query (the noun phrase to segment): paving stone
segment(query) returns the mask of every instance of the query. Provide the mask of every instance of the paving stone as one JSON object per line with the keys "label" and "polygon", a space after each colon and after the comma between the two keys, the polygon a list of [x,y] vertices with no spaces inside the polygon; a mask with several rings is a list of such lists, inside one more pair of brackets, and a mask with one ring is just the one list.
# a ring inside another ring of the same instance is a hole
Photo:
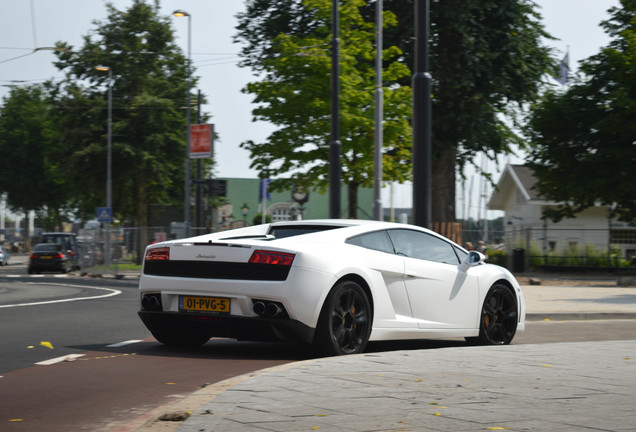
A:
{"label": "paving stone", "polygon": [[502,428],[512,431],[623,431],[636,430],[636,341],[605,342],[495,347],[464,347],[384,353],[321,359],[249,379],[222,393],[184,422],[178,431],[300,431],[304,430],[368,432],[387,431],[472,431]]}

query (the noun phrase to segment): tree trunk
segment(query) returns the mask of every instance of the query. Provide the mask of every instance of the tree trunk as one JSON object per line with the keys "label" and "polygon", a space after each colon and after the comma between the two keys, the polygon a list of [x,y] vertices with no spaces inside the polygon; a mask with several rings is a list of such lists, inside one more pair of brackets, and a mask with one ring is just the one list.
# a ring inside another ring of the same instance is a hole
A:
{"label": "tree trunk", "polygon": [[432,222],[453,222],[456,220],[455,213],[455,172],[457,149],[457,145],[447,145],[436,150],[433,160],[432,169]]}
{"label": "tree trunk", "polygon": [[348,184],[347,192],[348,190],[348,217],[351,219],[357,219],[358,215],[357,216],[358,204],[358,192],[359,184],[355,182],[352,182]]}
{"label": "tree trunk", "polygon": [[54,212],[55,224],[59,227],[59,231],[62,231],[63,223],[61,214],[58,207],[56,206],[54,210]]}

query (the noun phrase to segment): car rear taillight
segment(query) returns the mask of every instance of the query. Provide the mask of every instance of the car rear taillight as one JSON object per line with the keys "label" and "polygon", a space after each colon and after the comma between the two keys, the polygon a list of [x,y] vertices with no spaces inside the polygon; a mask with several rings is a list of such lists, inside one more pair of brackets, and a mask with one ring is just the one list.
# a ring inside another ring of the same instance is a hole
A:
{"label": "car rear taillight", "polygon": [[170,247],[161,247],[159,248],[148,249],[145,256],[145,261],[166,260],[170,259]]}
{"label": "car rear taillight", "polygon": [[59,252],[58,252],[52,257],[55,259],[62,259],[64,258],[64,254],[63,254]]}
{"label": "car rear taillight", "polygon": [[253,252],[253,253],[248,263],[255,264],[267,264],[276,265],[291,266],[295,256],[294,254],[273,251],[261,250],[257,250]]}

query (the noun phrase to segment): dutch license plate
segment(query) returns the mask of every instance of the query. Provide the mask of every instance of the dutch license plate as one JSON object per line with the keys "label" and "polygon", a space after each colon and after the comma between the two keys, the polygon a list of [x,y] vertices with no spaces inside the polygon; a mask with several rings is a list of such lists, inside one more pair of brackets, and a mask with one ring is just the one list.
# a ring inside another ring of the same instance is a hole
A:
{"label": "dutch license plate", "polygon": [[52,256],[40,256],[41,259],[52,259]]}
{"label": "dutch license plate", "polygon": [[189,296],[180,296],[179,309],[185,311],[213,312],[228,313],[230,312],[230,299],[228,298],[207,297]]}

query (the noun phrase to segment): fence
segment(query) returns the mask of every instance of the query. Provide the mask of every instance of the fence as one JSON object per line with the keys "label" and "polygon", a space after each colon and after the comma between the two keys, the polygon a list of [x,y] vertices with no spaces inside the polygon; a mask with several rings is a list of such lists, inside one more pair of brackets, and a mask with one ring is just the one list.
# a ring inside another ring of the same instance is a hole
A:
{"label": "fence", "polygon": [[636,269],[636,228],[578,229],[525,228],[521,227],[512,229],[506,232],[507,265],[514,271],[535,270],[608,270],[615,271]]}
{"label": "fence", "polygon": [[[174,223],[169,226],[139,227],[97,227],[93,229],[80,229],[78,233],[78,240],[80,244],[80,265],[83,273],[96,275],[107,274],[118,275],[122,269],[141,264],[144,251],[147,245],[171,239],[186,238],[186,232],[182,223]],[[210,228],[202,227],[191,227],[190,236],[202,235],[210,232]],[[108,236],[110,236],[110,266],[107,252]],[[235,223],[236,227],[243,224],[242,220],[240,223]]]}
{"label": "fence", "polygon": [[[504,266],[515,272],[543,270],[577,270],[636,271],[636,228],[580,229],[554,229],[521,227],[517,226],[507,227],[507,231],[495,230],[461,230],[460,224],[452,223],[432,227],[437,231],[466,247],[470,245],[478,250],[480,240],[485,242],[489,262]],[[108,230],[102,226],[92,229],[79,229],[78,236],[80,247],[80,264],[83,272],[93,274],[109,273],[116,275],[128,265],[140,265],[145,247],[152,243],[185,237],[184,224],[174,223],[169,226],[141,227],[112,227]],[[209,233],[211,229],[193,227],[190,231],[192,236]],[[110,267],[107,262],[106,243],[110,234],[111,256]],[[243,220],[220,229],[234,228],[245,225]]]}

